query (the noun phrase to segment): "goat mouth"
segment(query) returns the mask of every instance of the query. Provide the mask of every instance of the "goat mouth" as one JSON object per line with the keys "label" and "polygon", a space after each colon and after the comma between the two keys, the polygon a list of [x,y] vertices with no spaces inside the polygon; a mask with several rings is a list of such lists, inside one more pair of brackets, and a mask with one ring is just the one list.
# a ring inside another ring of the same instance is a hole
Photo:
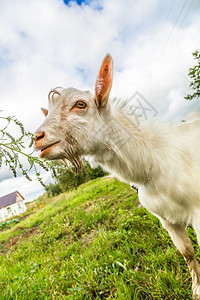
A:
{"label": "goat mouth", "polygon": [[55,142],[50,144],[41,149],[40,157],[43,158],[41,157],[47,156],[44,154],[48,154],[46,153],[50,151],[49,150],[53,147],[57,146],[60,142],[61,141],[57,141]]}

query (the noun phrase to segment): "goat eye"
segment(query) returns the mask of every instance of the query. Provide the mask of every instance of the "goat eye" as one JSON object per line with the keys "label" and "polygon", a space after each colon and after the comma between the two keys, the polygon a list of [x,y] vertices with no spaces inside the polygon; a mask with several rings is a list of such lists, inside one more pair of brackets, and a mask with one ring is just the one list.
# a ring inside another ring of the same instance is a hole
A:
{"label": "goat eye", "polygon": [[82,109],[86,108],[86,103],[82,101],[78,101],[75,105],[76,108]]}

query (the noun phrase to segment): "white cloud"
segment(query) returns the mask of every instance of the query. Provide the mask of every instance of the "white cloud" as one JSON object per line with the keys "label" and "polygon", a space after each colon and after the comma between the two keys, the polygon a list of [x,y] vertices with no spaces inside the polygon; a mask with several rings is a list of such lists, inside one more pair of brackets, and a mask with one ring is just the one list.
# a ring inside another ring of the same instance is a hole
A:
{"label": "white cloud", "polygon": [[[74,3],[67,7],[62,0],[19,0],[9,1],[0,1],[0,76],[1,108],[9,115],[15,114],[28,130],[33,131],[42,123],[43,117],[40,111],[40,106],[47,107],[47,94],[52,87],[59,86],[72,86],[82,89],[94,89],[95,78],[103,56],[108,52],[112,53],[115,63],[114,83],[112,92],[113,96],[129,97],[138,91],[158,110],[158,117],[162,119],[182,119],[185,112],[189,111],[199,105],[197,101],[187,102],[184,98],[188,91],[187,71],[193,63],[192,52],[198,48],[200,43],[200,21],[197,11],[199,7],[197,2],[187,1],[185,7],[183,1],[176,1],[171,8],[171,1],[152,0],[148,1],[143,0],[131,1],[112,0],[92,1],[90,6],[86,5],[79,6]],[[8,191],[5,181],[3,186],[1,182],[2,191]],[[7,177],[3,169],[1,169],[1,178]],[[20,185],[20,181],[16,179],[12,181]],[[102,9],[94,9],[94,7],[102,7]]]}

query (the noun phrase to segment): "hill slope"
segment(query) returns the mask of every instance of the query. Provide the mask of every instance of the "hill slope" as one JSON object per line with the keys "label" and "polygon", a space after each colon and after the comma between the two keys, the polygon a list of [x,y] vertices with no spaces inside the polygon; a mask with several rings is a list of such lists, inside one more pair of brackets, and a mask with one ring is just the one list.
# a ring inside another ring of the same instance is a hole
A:
{"label": "hill slope", "polygon": [[[184,260],[172,244],[168,235],[161,227],[157,219],[140,206],[136,194],[126,185],[113,178],[106,177],[89,182],[81,186],[75,191],[52,198],[44,202],[44,207],[40,208],[12,228],[0,232],[0,299],[116,299],[190,299],[191,293],[191,280],[185,264]],[[196,242],[193,231],[189,228],[190,237]]]}

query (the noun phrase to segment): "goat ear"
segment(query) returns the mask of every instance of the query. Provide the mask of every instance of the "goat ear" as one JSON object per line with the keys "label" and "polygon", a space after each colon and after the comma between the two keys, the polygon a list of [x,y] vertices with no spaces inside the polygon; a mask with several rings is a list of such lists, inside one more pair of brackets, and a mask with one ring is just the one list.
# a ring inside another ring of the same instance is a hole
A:
{"label": "goat ear", "polygon": [[45,117],[47,117],[48,113],[48,109],[42,108],[41,109]]}
{"label": "goat ear", "polygon": [[103,107],[107,103],[110,92],[112,86],[113,68],[113,62],[112,58],[110,54],[107,54],[104,59],[103,61],[96,80],[95,89],[95,101],[98,107]]}

